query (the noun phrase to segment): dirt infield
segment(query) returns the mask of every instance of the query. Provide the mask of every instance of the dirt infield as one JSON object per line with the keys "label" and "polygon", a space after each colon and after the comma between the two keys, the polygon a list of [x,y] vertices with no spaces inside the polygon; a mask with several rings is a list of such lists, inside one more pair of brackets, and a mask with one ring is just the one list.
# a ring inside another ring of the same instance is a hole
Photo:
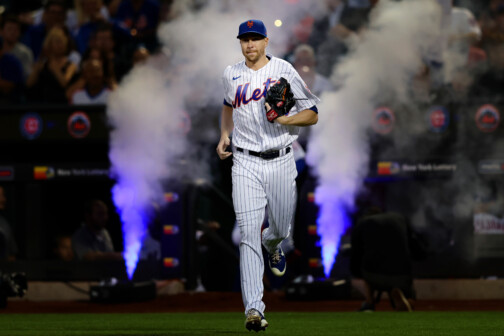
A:
{"label": "dirt infield", "polygon": [[[151,313],[174,312],[238,312],[243,310],[241,293],[221,292],[187,293],[159,296],[154,300],[146,302],[130,303],[95,303],[88,301],[35,302],[17,300],[9,301],[7,308],[1,309],[0,313],[129,313]],[[349,312],[356,311],[360,306],[361,302],[356,300],[348,301],[288,301],[283,292],[266,292],[264,298],[268,312],[294,311],[299,312]],[[504,311],[504,300],[472,300],[432,301],[416,301],[414,308],[418,311]],[[388,300],[382,300],[376,307],[376,311],[392,311]]]}

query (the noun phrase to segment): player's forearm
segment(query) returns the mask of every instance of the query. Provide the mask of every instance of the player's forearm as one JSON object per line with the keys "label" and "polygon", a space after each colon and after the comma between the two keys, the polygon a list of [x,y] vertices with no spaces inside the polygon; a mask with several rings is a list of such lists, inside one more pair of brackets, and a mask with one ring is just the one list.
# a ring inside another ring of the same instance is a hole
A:
{"label": "player's forearm", "polygon": [[316,124],[318,121],[318,114],[312,110],[304,110],[292,116],[282,116],[277,118],[276,121],[283,125],[298,126],[308,126]]}
{"label": "player's forearm", "polygon": [[222,110],[221,117],[221,138],[224,137],[229,137],[234,127],[234,125],[232,115],[233,110],[232,107],[224,105]]}

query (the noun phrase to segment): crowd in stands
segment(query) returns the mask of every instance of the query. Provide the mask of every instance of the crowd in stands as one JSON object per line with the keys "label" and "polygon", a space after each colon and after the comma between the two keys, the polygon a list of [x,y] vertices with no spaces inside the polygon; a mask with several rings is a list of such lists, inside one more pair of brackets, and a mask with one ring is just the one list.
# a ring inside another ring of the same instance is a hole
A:
{"label": "crowd in stands", "polygon": [[[134,63],[144,60],[160,47],[156,32],[159,25],[172,19],[174,0],[31,0],[27,1],[4,1],[4,9],[0,23],[0,102],[10,104],[28,103],[41,104],[102,104],[107,101],[108,93],[115,89],[123,76],[131,69]],[[300,20],[292,33],[290,51],[285,55],[280,55],[298,66],[298,70],[313,89],[320,92],[333,87],[327,80],[340,59],[348,52],[349,48],[365,34],[370,12],[379,0],[325,0],[326,10],[324,15],[315,18],[309,15]],[[455,69],[445,68],[455,87],[465,89],[469,84],[465,69],[474,64],[486,64],[487,60],[498,69],[502,68],[504,37],[504,0],[471,1],[455,0],[455,6],[448,13],[451,22],[447,27],[448,51],[462,52],[468,55],[462,61],[458,60]],[[187,0],[197,10],[211,2]],[[443,7],[452,6],[453,0],[437,0]]]}
{"label": "crowd in stands", "polygon": [[156,31],[161,19],[167,20],[167,11],[162,8],[169,8],[171,1],[145,0],[48,0],[40,1],[6,2],[0,23],[0,102],[6,104],[32,103],[37,104],[104,104],[110,91],[114,90],[121,79],[138,60],[143,60],[158,47]]}

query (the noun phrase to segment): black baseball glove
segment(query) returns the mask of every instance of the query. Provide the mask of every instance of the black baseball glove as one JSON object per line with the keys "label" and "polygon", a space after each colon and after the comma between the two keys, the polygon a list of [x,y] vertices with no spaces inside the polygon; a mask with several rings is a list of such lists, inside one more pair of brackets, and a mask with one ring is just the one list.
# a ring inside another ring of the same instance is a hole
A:
{"label": "black baseball glove", "polygon": [[266,94],[265,101],[270,105],[270,109],[266,113],[267,118],[269,122],[273,123],[275,119],[281,116],[288,114],[289,112],[295,104],[294,96],[291,90],[290,85],[285,78],[281,77],[276,83],[276,84],[271,87]]}

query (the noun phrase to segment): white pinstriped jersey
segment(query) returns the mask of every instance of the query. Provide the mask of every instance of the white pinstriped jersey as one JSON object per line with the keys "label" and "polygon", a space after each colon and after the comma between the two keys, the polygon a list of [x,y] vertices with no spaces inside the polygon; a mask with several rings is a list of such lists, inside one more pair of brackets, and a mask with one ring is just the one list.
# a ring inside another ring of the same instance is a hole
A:
{"label": "white pinstriped jersey", "polygon": [[223,76],[226,103],[233,107],[233,120],[234,124],[233,137],[233,146],[259,152],[286,147],[296,140],[299,132],[299,127],[282,125],[276,122],[272,123],[268,122],[264,106],[266,93],[270,86],[283,76],[290,83],[294,98],[307,98],[307,100],[298,100],[288,115],[293,115],[303,110],[312,108],[321,100],[312,94],[300,76],[291,64],[281,59],[267,55],[270,60],[265,66],[258,70],[253,70],[246,66],[245,60],[225,69]]}

